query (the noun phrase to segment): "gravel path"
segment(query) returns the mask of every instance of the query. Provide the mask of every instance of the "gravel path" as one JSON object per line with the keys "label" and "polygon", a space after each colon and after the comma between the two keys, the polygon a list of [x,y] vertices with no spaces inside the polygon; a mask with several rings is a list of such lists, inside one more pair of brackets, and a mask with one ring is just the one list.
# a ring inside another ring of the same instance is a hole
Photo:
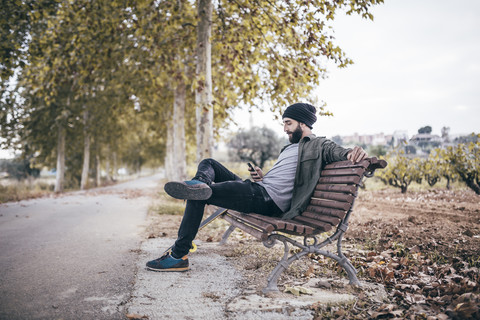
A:
{"label": "gravel path", "polygon": [[340,294],[313,288],[314,295],[297,297],[283,294],[276,297],[267,297],[258,295],[249,283],[245,279],[228,258],[214,252],[218,250],[218,243],[197,242],[198,250],[189,257],[191,268],[188,272],[156,272],[150,271],[145,268],[146,261],[157,258],[167,248],[173,243],[174,239],[159,238],[146,240],[142,245],[138,263],[138,271],[132,297],[127,306],[129,318],[168,319],[193,319],[197,320],[232,319],[240,320],[255,319],[312,319],[313,315],[308,306],[320,301],[327,303],[348,303],[355,300],[354,296],[347,294]]}

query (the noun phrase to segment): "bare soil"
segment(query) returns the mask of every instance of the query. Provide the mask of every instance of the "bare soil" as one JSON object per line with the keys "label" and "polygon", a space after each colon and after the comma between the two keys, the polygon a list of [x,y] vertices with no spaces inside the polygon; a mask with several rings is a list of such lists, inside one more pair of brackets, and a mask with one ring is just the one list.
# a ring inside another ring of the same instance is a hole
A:
{"label": "bare soil", "polygon": [[[279,284],[284,285],[303,283],[314,277],[330,278],[329,284],[320,284],[337,291],[355,291],[358,297],[358,302],[348,308],[335,306],[314,306],[317,318],[362,319],[399,318],[418,319],[480,319],[480,272],[480,196],[469,190],[433,190],[402,194],[395,188],[376,191],[361,190],[357,198],[350,224],[344,239],[345,252],[359,272],[359,278],[363,281],[383,284],[388,292],[388,298],[381,301],[341,283],[345,276],[335,263],[322,257],[312,255],[289,268],[280,279]],[[219,246],[218,253],[232,259],[240,272],[249,280],[245,282],[245,289],[259,291],[265,286],[267,277],[283,253],[283,248],[276,246],[274,250],[267,249],[249,235],[237,231],[228,239],[232,245],[225,249]],[[147,237],[160,237],[175,238],[181,219],[178,215],[160,215],[151,214],[152,222],[147,231]],[[228,225],[225,221],[218,219],[198,233],[197,239],[209,242],[218,242]]]}

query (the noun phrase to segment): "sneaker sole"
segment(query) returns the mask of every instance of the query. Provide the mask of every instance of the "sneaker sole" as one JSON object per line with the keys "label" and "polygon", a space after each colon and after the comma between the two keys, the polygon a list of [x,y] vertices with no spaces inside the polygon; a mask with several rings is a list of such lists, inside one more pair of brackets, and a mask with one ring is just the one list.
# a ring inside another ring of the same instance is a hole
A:
{"label": "sneaker sole", "polygon": [[176,182],[167,182],[164,187],[165,192],[172,197],[177,199],[188,200],[205,200],[209,199],[212,194],[212,191],[210,187],[194,188],[182,183]]}
{"label": "sneaker sole", "polygon": [[183,268],[175,268],[161,269],[157,269],[149,267],[146,267],[146,269],[157,272],[184,272],[190,270],[190,268],[189,267]]}

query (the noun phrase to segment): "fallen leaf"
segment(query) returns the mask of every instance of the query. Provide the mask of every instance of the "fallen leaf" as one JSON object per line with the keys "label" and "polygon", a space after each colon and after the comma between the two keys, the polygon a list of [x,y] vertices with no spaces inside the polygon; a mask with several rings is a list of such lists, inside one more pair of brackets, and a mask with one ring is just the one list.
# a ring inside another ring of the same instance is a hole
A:
{"label": "fallen leaf", "polygon": [[149,317],[145,315],[141,315],[132,313],[128,314],[125,316],[129,319],[149,319]]}
{"label": "fallen leaf", "polygon": [[301,294],[308,294],[310,295],[314,293],[309,289],[305,288],[306,287],[296,286],[290,287],[286,286],[284,292],[287,293],[291,293],[297,296],[298,296]]}

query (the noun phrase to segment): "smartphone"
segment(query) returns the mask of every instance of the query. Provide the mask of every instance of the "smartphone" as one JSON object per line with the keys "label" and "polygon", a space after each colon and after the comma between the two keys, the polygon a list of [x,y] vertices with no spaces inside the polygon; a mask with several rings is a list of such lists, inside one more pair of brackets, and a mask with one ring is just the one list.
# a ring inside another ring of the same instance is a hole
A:
{"label": "smartphone", "polygon": [[249,171],[255,171],[255,170],[251,163],[249,162],[247,163],[249,167]]}

